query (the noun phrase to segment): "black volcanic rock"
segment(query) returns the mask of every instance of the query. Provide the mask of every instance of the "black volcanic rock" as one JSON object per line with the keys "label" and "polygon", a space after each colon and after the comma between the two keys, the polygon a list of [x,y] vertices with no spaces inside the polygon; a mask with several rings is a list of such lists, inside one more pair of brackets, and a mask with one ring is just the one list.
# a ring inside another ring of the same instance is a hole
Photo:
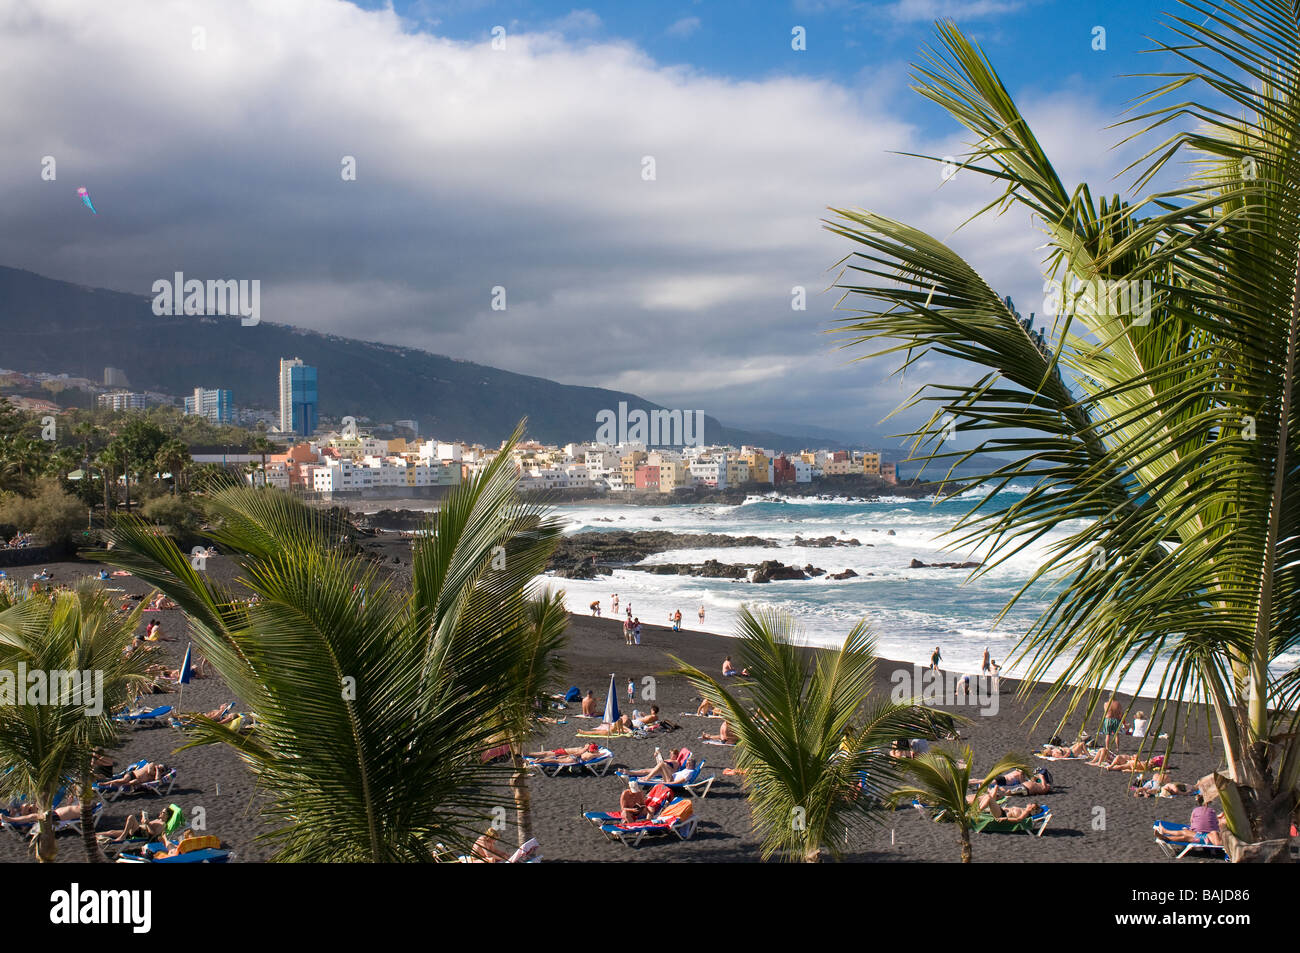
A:
{"label": "black volcanic rock", "polygon": [[983,564],[977,561],[957,562],[948,562],[927,564],[914,558],[911,561],[909,568],[944,568],[957,569],[978,568]]}
{"label": "black volcanic rock", "polygon": [[[656,530],[634,532],[587,532],[562,538],[547,566],[559,575],[571,578],[593,578],[597,568],[643,568],[634,566],[649,555],[676,549],[701,549],[778,546],[776,541],[755,536],[733,536],[725,534],[682,534]],[[573,572],[584,573],[574,577]]]}
{"label": "black volcanic rock", "polygon": [[[841,580],[858,577],[858,574],[850,568],[842,571],[843,572],[827,575],[829,579]],[[872,575],[869,572],[868,575]]]}
{"label": "black volcanic rock", "polygon": [[775,560],[766,560],[758,566],[751,581],[755,583],[765,583],[773,581],[802,580],[809,578],[802,570],[792,566],[787,566]]}

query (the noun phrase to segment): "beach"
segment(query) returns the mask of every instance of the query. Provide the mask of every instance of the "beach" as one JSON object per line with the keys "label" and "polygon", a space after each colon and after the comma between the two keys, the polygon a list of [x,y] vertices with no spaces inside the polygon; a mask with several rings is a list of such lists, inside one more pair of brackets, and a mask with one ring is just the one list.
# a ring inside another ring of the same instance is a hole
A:
{"label": "beach", "polygon": [[[664,675],[676,667],[673,657],[711,673],[720,673],[723,657],[735,653],[736,641],[725,636],[643,623],[643,645],[626,646],[618,618],[572,614],[560,693],[570,685],[594,692],[602,707],[613,672],[621,710],[647,709],[653,701],[639,696],[650,676],[662,717],[681,726],[680,730],[609,741],[616,769],[652,767],[654,749],[687,746],[707,762],[701,777],[717,777],[706,798],[696,800],[697,833],[689,842],[663,837],[633,849],[608,841],[580,816],[583,811],[616,810],[623,784],[611,771],[606,777],[530,777],[535,832],[546,862],[736,862],[760,860],[759,840],[752,831],[748,806],[737,777],[723,772],[734,765],[734,749],[701,742],[701,731],[717,732],[718,720],[697,717],[698,696],[684,679]],[[1054,813],[1044,835],[985,834],[974,837],[975,862],[1165,862],[1150,829],[1156,818],[1185,823],[1193,805],[1193,798],[1139,799],[1127,792],[1127,772],[1109,772],[1078,762],[1051,763],[1055,792],[1040,798]],[[120,747],[112,752],[120,767],[146,757],[178,768],[178,782],[168,798],[140,795],[106,804],[98,830],[120,829],[128,814],[178,803],[191,818],[201,807],[208,830],[235,851],[234,862],[266,861],[272,846],[256,838],[271,828],[259,815],[260,798],[253,775],[227,746],[212,746],[176,751],[188,739],[170,727],[125,728]],[[1053,716],[1034,726],[1033,715],[1041,687],[1019,698],[1017,680],[1001,678],[995,715],[970,704],[944,709],[969,719],[960,723],[962,743],[972,746],[977,772],[1008,751],[1027,756],[1053,734]],[[959,857],[956,830],[909,807],[880,815],[878,828],[854,841],[846,860],[873,862],[955,862]],[[1218,766],[1220,756],[1201,719],[1178,733],[1171,752],[1170,777],[1193,784]],[[147,696],[145,702],[202,712],[236,700],[216,676],[185,685],[183,700],[174,694]],[[598,720],[581,720],[577,704],[555,713],[565,724],[541,724],[531,746],[536,750],[579,744],[576,732]],[[165,633],[181,641],[163,643],[160,653],[169,665],[178,666],[186,649],[184,618],[177,609],[143,615],[160,620]],[[888,694],[904,678],[918,675],[912,663],[878,660],[874,690]],[[399,578],[410,565],[408,543],[390,538],[367,544],[381,553]],[[5,831],[0,834],[0,863],[35,860],[25,838]],[[94,563],[50,563],[55,583],[69,583],[96,571]],[[79,862],[85,859],[79,836],[68,832],[58,837],[60,862]],[[106,584],[117,598],[148,591],[135,577],[115,577]],[[220,556],[208,560],[208,571],[225,580],[233,577],[231,561]],[[1123,737],[1119,750],[1131,754],[1138,742]],[[639,695],[629,706],[626,689],[631,678]],[[15,578],[29,577],[39,566],[9,572]],[[1071,740],[1079,727],[1077,718],[1065,733]],[[1095,736],[1099,713],[1086,726]]]}

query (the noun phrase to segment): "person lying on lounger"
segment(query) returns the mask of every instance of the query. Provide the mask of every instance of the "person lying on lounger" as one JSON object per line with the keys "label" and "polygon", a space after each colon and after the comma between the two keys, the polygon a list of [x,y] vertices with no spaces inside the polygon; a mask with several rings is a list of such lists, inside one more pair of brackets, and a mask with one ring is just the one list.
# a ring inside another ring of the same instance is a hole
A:
{"label": "person lying on lounger", "polygon": [[1165,840],[1200,844],[1206,846],[1222,846],[1223,842],[1220,830],[1218,814],[1204,803],[1204,796],[1198,794],[1196,798],[1197,805],[1191,813],[1188,829],[1167,829],[1157,823],[1156,832]]}
{"label": "person lying on lounger", "polygon": [[165,777],[169,770],[166,765],[160,762],[150,762],[138,768],[130,769],[121,777],[98,783],[101,789],[114,788],[133,789],[142,784],[161,780]]}
{"label": "person lying on lounger", "polygon": [[137,815],[128,815],[123,830],[101,832],[97,837],[104,843],[121,843],[130,839],[146,839],[152,842],[163,839],[172,810],[170,805],[161,809],[156,818],[149,818],[147,812],[142,811]]}
{"label": "person lying on lounger", "polygon": [[181,843],[188,838],[196,836],[194,830],[186,828],[174,841],[164,832],[161,840],[164,849],[148,855],[155,860],[179,856]]}
{"label": "person lying on lounger", "polygon": [[1051,793],[1052,787],[1050,775],[1045,772],[1039,772],[1030,777],[1026,777],[1023,771],[1018,769],[996,780],[989,792],[996,798],[1006,795],[1039,795]]}
{"label": "person lying on lounger", "polygon": [[1031,802],[1022,807],[1004,807],[994,800],[987,811],[995,818],[1014,822],[1023,820],[1036,814],[1042,805]]}
{"label": "person lying on lounger", "polygon": [[[79,797],[57,808],[53,813],[58,820],[65,821],[76,820],[81,816],[82,806]],[[21,815],[12,815],[6,818],[10,823],[19,825],[39,823],[45,815],[39,812],[31,812]]]}
{"label": "person lying on lounger", "polygon": [[529,753],[526,757],[553,764],[578,764],[602,757],[599,747],[593,743],[584,745],[566,748],[559,748],[548,751]]}
{"label": "person lying on lounger", "polygon": [[708,740],[717,741],[723,744],[730,745],[737,744],[740,740],[738,735],[731,726],[728,721],[723,720],[719,727],[719,731],[716,735],[707,733],[701,733],[701,740]]}
{"label": "person lying on lounger", "polygon": [[653,768],[627,772],[629,777],[647,780],[654,778],[658,778],[670,783],[677,783],[689,779],[694,772],[694,760],[688,760],[684,765],[679,762],[680,749],[672,749],[668,760],[659,760]]}

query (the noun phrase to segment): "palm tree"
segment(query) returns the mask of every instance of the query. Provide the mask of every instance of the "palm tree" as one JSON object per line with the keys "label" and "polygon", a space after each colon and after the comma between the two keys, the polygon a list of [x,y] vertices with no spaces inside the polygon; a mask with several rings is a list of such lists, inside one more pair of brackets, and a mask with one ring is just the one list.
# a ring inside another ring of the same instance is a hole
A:
{"label": "palm tree", "polygon": [[717,707],[740,738],[736,753],[765,860],[777,854],[786,859],[819,862],[826,851],[838,859],[848,846],[850,828],[876,819],[874,808],[888,797],[898,779],[898,760],[888,755],[895,738],[928,736],[934,731],[934,712],[923,707],[870,698],[875,673],[874,640],[864,622],[855,626],[838,651],[823,651],[815,659],[801,643],[794,618],[774,610],[743,607],[737,624],[738,656],[750,673],[749,700],[740,699],[714,678],[677,660],[680,674]]}
{"label": "palm tree", "polygon": [[431,859],[436,842],[465,848],[490,809],[508,803],[507,772],[482,763],[481,753],[511,728],[517,691],[510,678],[524,667],[533,638],[527,599],[532,578],[541,572],[560,534],[560,524],[540,510],[515,501],[516,478],[507,449],[479,477],[451,491],[414,550],[411,593],[395,592],[361,556],[350,555],[336,544],[349,526],[278,491],[233,487],[212,491],[208,508],[218,527],[208,535],[238,564],[240,584],[258,597],[251,606],[235,600],[192,565],[169,538],[155,535],[139,520],[127,520],[109,534],[117,548],[97,558],[128,569],[172,598],[186,612],[198,648],[258,719],[258,732],[246,738],[200,718],[193,744],[229,743],[255,772],[271,801],[266,813],[279,825],[270,835],[282,861],[406,861]]}
{"label": "palm tree", "polygon": [[268,439],[264,433],[259,433],[254,436],[250,442],[249,447],[250,452],[260,454],[262,459],[262,474],[263,486],[266,486],[266,475],[267,455],[278,450],[277,445]]}
{"label": "palm tree", "polygon": [[510,678],[514,691],[511,700],[511,715],[508,733],[512,763],[511,789],[515,803],[518,843],[521,847],[533,837],[530,793],[528,784],[529,770],[523,759],[528,740],[536,730],[538,712],[547,710],[547,702],[555,681],[565,669],[561,653],[567,641],[568,615],[563,591],[546,590],[527,605],[529,627],[523,633],[526,645],[520,665]]}
{"label": "palm tree", "polygon": [[185,468],[192,463],[188,445],[183,441],[172,437],[161,445],[155,456],[154,463],[159,472],[170,472],[172,476],[172,494],[176,496],[183,481]]}
{"label": "palm tree", "polygon": [[[1043,706],[1065,697],[1067,716],[1091,708],[1131,673],[1141,691],[1154,684],[1171,739],[1190,702],[1201,701],[1222,742],[1226,772],[1219,784],[1235,860],[1286,857],[1291,812],[1300,798],[1300,747],[1295,729],[1300,670],[1281,661],[1300,644],[1300,491],[1294,447],[1300,431],[1293,390],[1300,340],[1300,26],[1296,8],[1279,0],[1229,0],[1172,22],[1177,44],[1159,47],[1187,68],[1163,75],[1150,99],[1178,90],[1178,101],[1135,118],[1152,128],[1199,120],[1198,132],[1177,132],[1150,152],[1135,188],[1142,188],[1176,156],[1195,160],[1188,185],[1142,198],[1094,201],[1087,186],[1065,187],[985,56],[951,24],[939,25],[940,46],[913,72],[918,92],[943,106],[975,135],[961,172],[988,175],[1005,188],[996,208],[1025,210],[1048,235],[1045,275],[1054,283],[1054,327],[1035,334],[972,267],[942,241],[871,212],[838,210],[827,228],[858,245],[838,286],[862,308],[840,328],[854,345],[872,341],[913,361],[952,357],[978,370],[978,381],[922,388],[908,404],[936,409],[911,435],[920,458],[961,461],[985,452],[1017,458],[974,481],[1031,480],[1032,490],[1009,504],[990,499],[957,522],[958,542],[987,546],[983,573],[1052,529],[1083,524],[1044,557],[1031,582],[1052,579],[1062,583],[1020,647],[1032,678],[1052,681]],[[970,450],[939,453],[943,438],[964,429],[982,437]],[[1186,101],[1185,87],[1208,87],[1213,106]],[[1245,111],[1244,119],[1222,112],[1225,102]]]}
{"label": "palm tree", "polygon": [[104,488],[105,521],[108,521],[111,507],[110,496],[111,488],[115,480],[117,464],[115,454],[106,447],[95,457],[94,464],[101,472]]}
{"label": "palm tree", "polygon": [[910,782],[898,788],[890,797],[891,806],[916,799],[927,807],[940,810],[943,821],[954,822],[958,827],[962,863],[970,863],[972,859],[970,833],[983,812],[979,804],[999,777],[1016,769],[1030,771],[1030,765],[1022,758],[1014,754],[1004,755],[974,787],[970,787],[973,752],[969,745],[956,752],[942,748],[934,748],[929,753],[910,759],[901,759],[899,766]]}
{"label": "palm tree", "polygon": [[53,600],[30,599],[12,604],[0,603],[0,665],[13,679],[21,662],[29,673],[44,672],[50,692],[54,692],[54,673],[95,673],[81,695],[67,682],[57,702],[52,693],[46,701],[0,706],[0,762],[14,767],[0,779],[0,794],[30,796],[41,816],[36,841],[37,858],[42,862],[54,861],[57,852],[52,815],[58,790],[79,786],[83,840],[87,861],[102,860],[94,834],[93,748],[117,742],[118,730],[110,714],[135,694],[146,679],[143,672],[148,652],[126,653],[141,610],[118,617],[99,586],[89,583],[76,591],[56,593]]}
{"label": "palm tree", "polygon": [[125,506],[129,516],[130,510],[130,489],[131,469],[136,462],[127,441],[120,437],[111,442],[101,453],[101,457],[113,467],[115,473],[120,473],[124,480],[124,496]]}

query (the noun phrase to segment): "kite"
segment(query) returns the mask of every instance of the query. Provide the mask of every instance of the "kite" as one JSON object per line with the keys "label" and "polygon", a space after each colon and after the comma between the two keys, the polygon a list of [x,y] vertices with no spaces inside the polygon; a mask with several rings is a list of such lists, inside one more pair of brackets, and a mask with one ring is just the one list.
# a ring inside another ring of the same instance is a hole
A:
{"label": "kite", "polygon": [[88,207],[93,214],[97,214],[90,197],[86,188],[81,187],[76,191],[86,206]]}

